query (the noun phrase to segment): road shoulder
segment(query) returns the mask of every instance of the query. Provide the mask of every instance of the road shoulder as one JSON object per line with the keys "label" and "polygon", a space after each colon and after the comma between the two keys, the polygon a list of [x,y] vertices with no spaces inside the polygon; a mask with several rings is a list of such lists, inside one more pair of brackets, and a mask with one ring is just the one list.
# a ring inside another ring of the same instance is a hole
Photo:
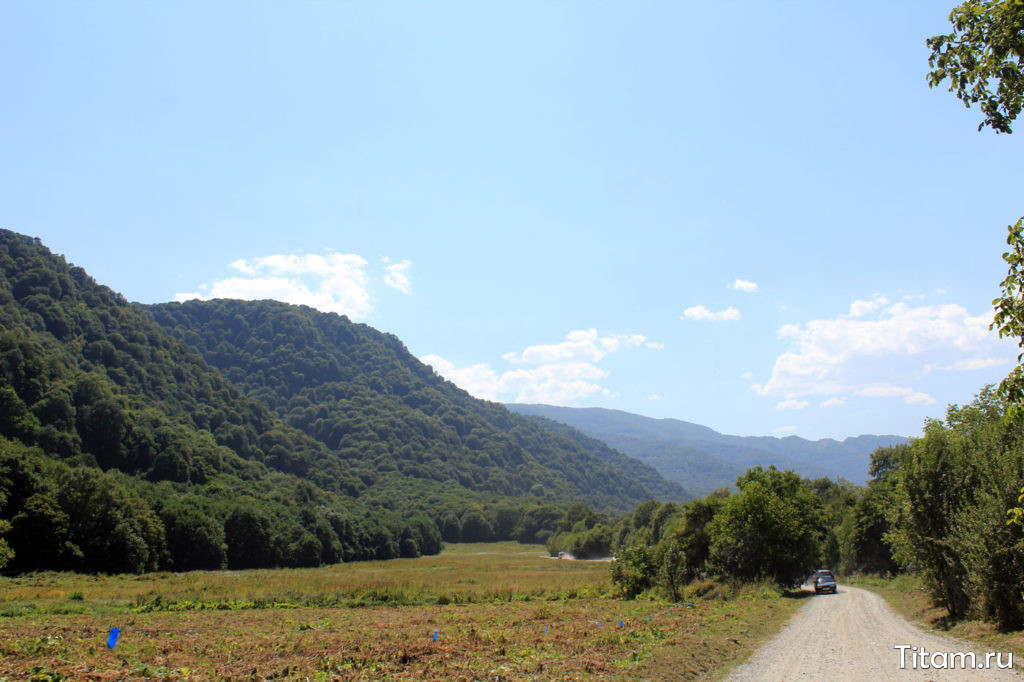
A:
{"label": "road shoulder", "polygon": [[891,578],[863,577],[851,581],[853,585],[866,589],[880,596],[893,611],[920,628],[944,637],[950,637],[973,647],[1013,653],[1015,667],[1019,670],[1024,670],[1024,630],[1005,632],[1000,632],[994,624],[981,621],[969,621],[951,622],[945,609],[935,605],[920,581],[915,576],[905,575]]}

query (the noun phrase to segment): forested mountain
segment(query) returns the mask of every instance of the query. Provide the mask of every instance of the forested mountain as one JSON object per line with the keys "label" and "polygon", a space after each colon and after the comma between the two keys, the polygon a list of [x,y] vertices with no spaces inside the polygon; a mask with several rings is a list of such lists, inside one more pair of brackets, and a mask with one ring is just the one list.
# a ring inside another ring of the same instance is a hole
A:
{"label": "forested mountain", "polygon": [[522,414],[538,416],[566,424],[612,447],[653,467],[666,477],[681,484],[688,490],[701,494],[733,484],[737,477],[753,466],[775,466],[780,469],[791,469],[806,477],[843,478],[858,485],[867,480],[871,453],[879,447],[888,447],[909,442],[905,437],[864,435],[838,441],[831,439],[812,441],[797,437],[746,437],[723,435],[707,427],[675,419],[654,419],[617,410],[598,408],[573,408],[543,405],[511,404],[508,409]]}
{"label": "forested mountain", "polygon": [[470,491],[553,500],[581,499],[602,508],[622,508],[630,502],[656,496],[680,500],[686,493],[643,464],[569,430],[550,431],[498,404],[477,399],[440,377],[411,354],[397,338],[341,316],[273,301],[215,300],[145,306],[159,324],[198,351],[249,396],[268,406],[291,426],[306,433],[347,462],[356,462],[375,473],[351,484],[353,492],[384,505],[408,479],[416,479],[419,499],[410,500],[410,505],[460,497]]}
{"label": "forested mountain", "polygon": [[[542,541],[556,524],[566,503],[577,499],[606,509],[625,508],[650,496],[683,497],[664,481],[656,492],[620,470],[605,449],[595,450],[542,429],[499,405],[473,400],[411,357],[398,340],[337,316],[281,304],[212,302],[146,308],[131,304],[31,238],[0,229],[0,567],[12,572],[51,568],[99,571],[305,565],[436,552],[442,540],[508,538]],[[155,322],[154,315],[173,328],[172,334]]]}
{"label": "forested mountain", "polygon": [[431,520],[370,509],[338,484],[352,468],[318,442],[280,420],[264,404],[246,397],[188,346],[164,332],[151,318],[30,238],[0,230],[0,533],[15,556],[6,568],[16,571],[49,568],[114,571],[320,564],[337,560],[395,556],[408,538],[418,551],[436,551],[440,540]]}
{"label": "forested mountain", "polygon": [[674,481],[667,479],[654,467],[611,447],[603,441],[586,435],[578,429],[561,422],[534,415],[523,415],[550,431],[560,434],[582,446],[644,484],[654,497],[648,498],[669,501],[691,499],[694,495]]}

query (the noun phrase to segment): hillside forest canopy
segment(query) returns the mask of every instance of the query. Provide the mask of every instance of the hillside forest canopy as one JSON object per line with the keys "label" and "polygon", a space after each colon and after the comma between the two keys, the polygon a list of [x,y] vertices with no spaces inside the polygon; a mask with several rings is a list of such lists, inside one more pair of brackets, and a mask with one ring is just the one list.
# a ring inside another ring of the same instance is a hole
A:
{"label": "hillside forest canopy", "polygon": [[687,493],[651,469],[575,432],[545,427],[496,405],[472,398],[413,357],[397,339],[340,316],[275,302],[216,301],[146,306],[132,304],[29,237],[2,230],[0,239],[0,560],[8,573],[48,569],[100,572],[306,566],[354,560],[411,557],[439,552],[442,541],[548,540],[568,504],[578,500],[603,511],[625,510],[653,496],[686,499]]}

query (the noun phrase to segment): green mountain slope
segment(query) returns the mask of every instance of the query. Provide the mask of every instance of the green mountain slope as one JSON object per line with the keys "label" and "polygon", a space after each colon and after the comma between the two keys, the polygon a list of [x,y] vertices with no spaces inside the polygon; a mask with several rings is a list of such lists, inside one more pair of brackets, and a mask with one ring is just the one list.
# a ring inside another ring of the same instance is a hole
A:
{"label": "green mountain slope", "polygon": [[613,448],[603,441],[589,436],[567,424],[538,416],[524,415],[545,429],[559,434],[581,445],[645,485],[651,494],[651,498],[663,501],[691,500],[694,495],[672,480],[660,474],[658,468],[633,457],[625,455],[622,450]]}
{"label": "green mountain slope", "polygon": [[117,570],[216,568],[227,563],[232,566],[314,565],[338,560],[395,556],[405,535],[419,540],[419,551],[436,551],[439,545],[428,523],[373,509],[355,499],[330,476],[312,476],[333,464],[341,481],[350,469],[319,442],[286,424],[259,402],[246,397],[191,348],[164,332],[152,319],[33,239],[0,230],[0,517],[12,526],[3,540],[16,551],[8,570],[44,569]]}
{"label": "green mountain slope", "polygon": [[797,437],[746,437],[723,435],[707,427],[675,419],[655,419],[621,411],[598,408],[573,408],[544,405],[512,404],[508,409],[522,414],[542,417],[569,425],[656,469],[663,475],[700,494],[733,484],[738,476],[752,466],[775,466],[781,469],[792,469],[803,476],[812,477],[844,478],[860,485],[867,479],[870,455],[875,449],[907,442],[905,437],[865,435],[838,441],[827,439],[812,441]]}
{"label": "green mountain slope", "polygon": [[[444,381],[410,355],[398,340],[342,318],[282,304],[226,302],[148,307],[131,304],[31,238],[0,229],[0,568],[10,572],[47,569],[102,571],[315,565],[343,560],[411,556],[439,551],[442,534],[447,540],[545,539],[569,502],[582,501],[603,509],[626,509],[651,496],[682,498],[683,491],[637,463],[626,462],[641,478],[622,472],[623,455],[540,427],[497,404],[480,402]],[[175,332],[155,323],[155,314]]]}
{"label": "green mountain slope", "polygon": [[197,350],[248,395],[271,407],[287,424],[306,433],[346,460],[370,464],[378,475],[363,493],[365,498],[385,505],[397,487],[439,500],[472,492],[547,500],[583,500],[596,507],[624,509],[653,496],[682,500],[686,492],[651,469],[580,435],[548,430],[498,404],[476,399],[440,377],[408,352],[398,339],[338,315],[272,301],[218,300],[163,304],[145,307],[159,324]]}

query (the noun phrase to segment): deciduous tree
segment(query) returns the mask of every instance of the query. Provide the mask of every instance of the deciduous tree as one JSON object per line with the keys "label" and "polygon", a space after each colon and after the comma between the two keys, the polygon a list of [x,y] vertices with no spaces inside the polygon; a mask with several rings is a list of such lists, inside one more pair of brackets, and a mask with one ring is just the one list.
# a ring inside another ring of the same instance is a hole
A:
{"label": "deciduous tree", "polygon": [[988,125],[998,132],[1012,133],[1011,124],[1021,111],[1024,95],[1024,0],[968,0],[952,10],[949,18],[954,28],[952,33],[932,37],[926,41],[932,52],[928,63],[933,69],[928,75],[928,84],[933,87],[949,79],[949,88],[968,107],[977,103],[985,116],[978,130]]}
{"label": "deciduous tree", "polygon": [[711,523],[710,559],[721,574],[745,580],[769,579],[785,587],[797,584],[813,570],[821,555],[822,515],[821,505],[809,487],[794,472],[754,467],[737,480],[738,493],[727,498]]}

